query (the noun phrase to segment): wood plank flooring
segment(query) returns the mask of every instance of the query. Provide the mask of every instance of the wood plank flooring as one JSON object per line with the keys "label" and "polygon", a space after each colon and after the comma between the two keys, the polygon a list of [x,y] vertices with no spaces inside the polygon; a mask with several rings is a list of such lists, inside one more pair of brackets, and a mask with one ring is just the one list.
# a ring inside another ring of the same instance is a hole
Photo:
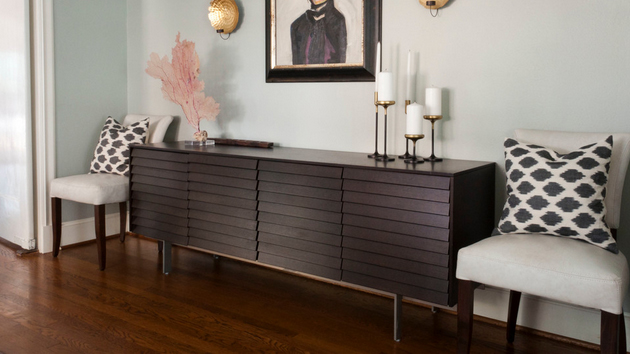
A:
{"label": "wood plank flooring", "polygon": [[[393,341],[393,300],[253,265],[177,247],[173,248],[173,272],[169,275],[161,274],[161,259],[154,241],[128,236],[123,245],[116,239],[107,240],[107,269],[103,272],[98,270],[96,244],[89,244],[63,250],[55,260],[51,254],[16,257],[13,251],[0,243],[0,353],[341,353],[454,353],[456,345],[456,316],[442,311],[434,314],[429,309],[409,304],[403,304],[403,337],[400,343]],[[506,344],[504,328],[476,321],[472,353],[597,353],[592,350],[518,331],[514,345]]]}

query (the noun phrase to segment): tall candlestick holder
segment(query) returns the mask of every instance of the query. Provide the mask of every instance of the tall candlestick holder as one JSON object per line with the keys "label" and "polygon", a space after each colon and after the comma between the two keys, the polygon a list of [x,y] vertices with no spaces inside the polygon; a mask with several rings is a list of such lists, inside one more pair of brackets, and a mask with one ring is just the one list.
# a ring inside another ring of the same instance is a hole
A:
{"label": "tall candlestick holder", "polygon": [[396,159],[387,155],[387,123],[388,111],[388,107],[394,105],[396,101],[378,101],[375,103],[379,106],[383,106],[384,110],[384,154],[377,157],[373,157],[377,160],[386,162],[389,161],[393,161]]}
{"label": "tall candlestick holder", "polygon": [[381,156],[382,156],[378,151],[378,112],[379,114],[378,106],[379,108],[378,101],[378,92],[374,92],[375,117],[375,152],[372,154],[368,155],[368,158],[372,158],[377,159]]}
{"label": "tall candlestick holder", "polygon": [[416,144],[417,140],[424,138],[424,134],[414,135],[407,134],[406,133],[405,138],[412,141],[413,143],[413,156],[412,154],[410,158],[404,160],[405,163],[416,164],[420,163],[424,163],[424,158],[420,157],[418,158],[416,154]]}
{"label": "tall candlestick holder", "polygon": [[[412,155],[409,154],[409,138],[406,138],[406,151],[405,154],[401,155],[398,156],[399,159],[407,159],[411,158]],[[410,100],[405,100],[405,114],[407,114],[407,106],[412,103],[411,102]],[[406,137],[406,135],[404,136]]]}
{"label": "tall candlestick holder", "polygon": [[424,119],[431,121],[432,128],[431,129],[431,156],[427,158],[424,158],[425,161],[436,162],[442,161],[444,159],[440,158],[437,158],[434,153],[434,144],[435,140],[434,133],[434,125],[437,120],[441,120],[442,119],[442,115],[424,115]]}

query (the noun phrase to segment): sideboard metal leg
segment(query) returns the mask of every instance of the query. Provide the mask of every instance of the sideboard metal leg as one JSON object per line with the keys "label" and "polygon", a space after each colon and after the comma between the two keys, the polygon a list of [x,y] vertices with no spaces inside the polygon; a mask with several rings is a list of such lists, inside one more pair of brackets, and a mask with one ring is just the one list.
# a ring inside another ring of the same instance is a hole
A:
{"label": "sideboard metal leg", "polygon": [[172,268],[172,263],[171,259],[172,253],[172,246],[171,242],[165,241],[163,241],[163,253],[162,251],[163,259],[163,273],[165,274],[169,274]]}
{"label": "sideboard metal leg", "polygon": [[401,338],[401,328],[402,306],[402,295],[398,294],[395,294],[394,303],[394,341],[399,342]]}

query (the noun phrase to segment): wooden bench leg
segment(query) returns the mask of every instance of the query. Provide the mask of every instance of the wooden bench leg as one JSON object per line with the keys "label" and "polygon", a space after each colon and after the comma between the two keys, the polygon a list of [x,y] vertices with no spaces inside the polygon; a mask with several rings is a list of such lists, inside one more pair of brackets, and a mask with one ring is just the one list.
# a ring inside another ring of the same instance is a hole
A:
{"label": "wooden bench leg", "polygon": [[61,198],[52,197],[51,200],[52,217],[53,237],[53,257],[57,257],[59,253],[61,236],[61,226],[62,222],[61,213]]}
{"label": "wooden bench leg", "polygon": [[472,281],[462,280],[458,280],[458,319],[457,342],[457,354],[469,354],[472,334],[473,322],[474,289],[476,284]]}
{"label": "wooden bench leg", "polygon": [[125,201],[126,202],[121,202],[119,203],[120,223],[120,242],[124,242],[125,241],[127,218],[127,202]]}
{"label": "wooden bench leg", "polygon": [[99,269],[102,271],[105,269],[106,263],[106,244],[105,215],[105,205],[94,205],[96,239],[98,254]]}
{"label": "wooden bench leg", "polygon": [[626,333],[625,324],[625,317],[623,313],[620,316],[620,320],[619,341],[619,353],[623,353],[623,354],[627,353]]}
{"label": "wooden bench leg", "polygon": [[[624,338],[623,343],[620,337],[621,332],[625,332],[625,327],[623,314],[617,315],[605,311],[601,311],[601,338],[600,349],[602,354],[611,354],[626,353],[625,348],[622,348],[622,345],[625,346],[625,338]],[[623,333],[624,337],[625,333]]]}
{"label": "wooden bench leg", "polygon": [[513,343],[515,338],[515,329],[516,325],[519,306],[520,304],[521,292],[510,290],[509,301],[506,338],[509,343]]}

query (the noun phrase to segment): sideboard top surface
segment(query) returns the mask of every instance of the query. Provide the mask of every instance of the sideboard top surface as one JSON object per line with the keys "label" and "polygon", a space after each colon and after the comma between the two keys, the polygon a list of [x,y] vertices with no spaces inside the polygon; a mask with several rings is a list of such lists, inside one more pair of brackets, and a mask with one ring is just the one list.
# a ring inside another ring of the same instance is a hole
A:
{"label": "sideboard top surface", "polygon": [[390,170],[398,172],[419,172],[427,174],[451,176],[472,171],[495,164],[492,162],[446,159],[441,162],[428,162],[417,164],[407,164],[400,158],[390,162],[376,161],[367,157],[367,153],[345,152],[337,151],[282,147],[264,148],[219,145],[209,146],[188,146],[183,142],[165,142],[159,143],[139,145],[133,147],[155,150],[204,154],[244,158],[254,158],[273,161],[333,165],[337,165],[345,167]]}

